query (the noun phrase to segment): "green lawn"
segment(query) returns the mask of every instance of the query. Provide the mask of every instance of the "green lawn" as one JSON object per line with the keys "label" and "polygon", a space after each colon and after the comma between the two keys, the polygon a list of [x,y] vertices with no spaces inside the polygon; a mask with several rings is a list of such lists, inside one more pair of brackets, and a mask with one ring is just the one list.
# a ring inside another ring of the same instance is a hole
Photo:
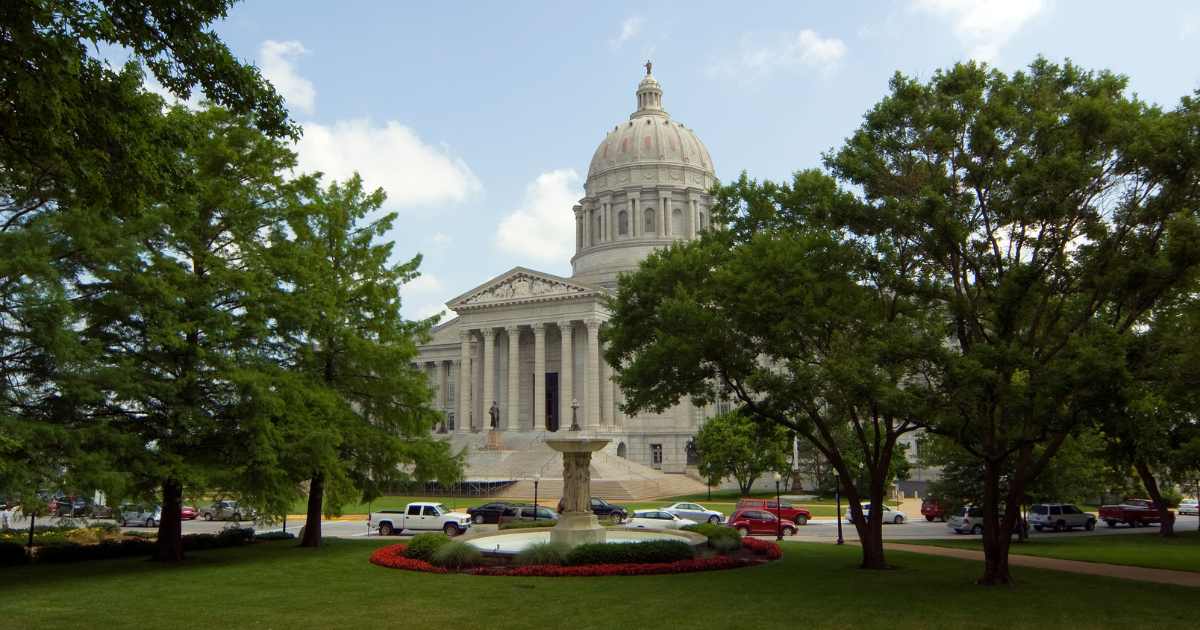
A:
{"label": "green lawn", "polygon": [[59,622],[65,604],[75,611],[68,625],[81,628],[210,626],[223,628],[406,627],[558,628],[569,618],[571,628],[618,628],[668,616],[694,620],[695,627],[743,627],[749,618],[756,628],[838,627],[926,628],[1103,627],[1194,627],[1194,589],[1064,574],[1019,568],[1014,572],[1021,585],[1014,588],[982,588],[971,583],[983,567],[981,563],[890,552],[896,570],[869,573],[856,568],[857,548],[785,542],[785,559],[769,565],[729,571],[668,576],[589,578],[505,578],[422,574],[371,566],[366,557],[380,542],[336,540],[318,551],[298,549],[290,541],[193,553],[183,565],[170,567],[138,559],[6,569],[0,604],[0,627],[45,627]]}
{"label": "green lawn", "polygon": [[[1176,538],[1165,539],[1155,535],[1156,529],[1144,534],[1135,534],[1046,538],[1035,534],[1025,543],[1013,543],[1011,553],[1016,554],[1145,567],[1200,572],[1200,532],[1192,531],[1180,532]],[[976,538],[956,540],[924,540],[910,541],[914,544],[981,550],[982,542]]]}

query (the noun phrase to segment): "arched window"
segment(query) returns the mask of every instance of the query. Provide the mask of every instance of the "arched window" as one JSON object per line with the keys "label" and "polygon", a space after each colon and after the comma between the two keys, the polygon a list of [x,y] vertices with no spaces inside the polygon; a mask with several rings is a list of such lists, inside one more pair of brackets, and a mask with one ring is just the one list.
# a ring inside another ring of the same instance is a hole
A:
{"label": "arched window", "polygon": [[673,235],[681,235],[685,234],[684,223],[684,219],[681,209],[676,208],[672,211],[671,222],[671,230]]}
{"label": "arched window", "polygon": [[644,208],[643,210],[644,218],[644,234],[651,235],[655,233],[655,212],[654,208]]}
{"label": "arched window", "polygon": [[629,219],[628,214],[624,209],[618,213],[618,234],[622,236],[628,235],[629,227]]}
{"label": "arched window", "polygon": [[627,448],[625,442],[619,442],[617,449],[617,453],[618,457],[623,458],[627,458]]}

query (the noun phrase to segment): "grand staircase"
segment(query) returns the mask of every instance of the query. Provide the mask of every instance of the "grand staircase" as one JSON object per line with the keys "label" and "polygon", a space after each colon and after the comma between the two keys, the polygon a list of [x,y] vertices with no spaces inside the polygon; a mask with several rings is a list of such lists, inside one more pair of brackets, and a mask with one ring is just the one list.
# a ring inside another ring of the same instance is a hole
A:
{"label": "grand staircase", "polygon": [[[490,448],[486,434],[453,435],[448,438],[454,450],[466,449],[465,477],[467,481],[511,481],[495,497],[532,501],[534,495],[534,476],[540,477],[537,494],[540,502],[556,501],[562,496],[562,456],[544,443],[546,436],[553,437],[554,433],[502,433],[499,448]],[[592,495],[612,501],[630,501],[705,492],[704,484],[683,474],[668,474],[617,456],[607,449],[593,454],[590,470]]]}

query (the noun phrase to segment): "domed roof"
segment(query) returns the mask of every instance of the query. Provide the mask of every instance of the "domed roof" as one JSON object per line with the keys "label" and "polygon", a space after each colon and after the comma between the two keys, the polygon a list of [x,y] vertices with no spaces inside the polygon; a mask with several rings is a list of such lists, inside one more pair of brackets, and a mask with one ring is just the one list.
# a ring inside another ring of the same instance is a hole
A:
{"label": "domed roof", "polygon": [[625,166],[639,164],[662,164],[695,168],[712,175],[714,171],[708,150],[694,132],[679,122],[673,120],[661,106],[661,88],[659,82],[648,72],[639,84],[637,92],[638,110],[631,115],[629,120],[616,125],[606,136],[595,151],[589,167],[588,180],[607,171]]}

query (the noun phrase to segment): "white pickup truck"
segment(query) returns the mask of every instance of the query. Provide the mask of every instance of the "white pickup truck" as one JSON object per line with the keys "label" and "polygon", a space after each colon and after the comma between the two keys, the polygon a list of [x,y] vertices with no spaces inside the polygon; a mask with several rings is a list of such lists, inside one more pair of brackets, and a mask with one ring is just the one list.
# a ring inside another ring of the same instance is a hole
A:
{"label": "white pickup truck", "polygon": [[468,531],[472,523],[471,515],[461,512],[452,512],[440,503],[424,502],[414,502],[408,504],[404,510],[382,510],[370,514],[370,528],[385,536],[394,534],[436,531],[442,531],[448,536],[456,536]]}

